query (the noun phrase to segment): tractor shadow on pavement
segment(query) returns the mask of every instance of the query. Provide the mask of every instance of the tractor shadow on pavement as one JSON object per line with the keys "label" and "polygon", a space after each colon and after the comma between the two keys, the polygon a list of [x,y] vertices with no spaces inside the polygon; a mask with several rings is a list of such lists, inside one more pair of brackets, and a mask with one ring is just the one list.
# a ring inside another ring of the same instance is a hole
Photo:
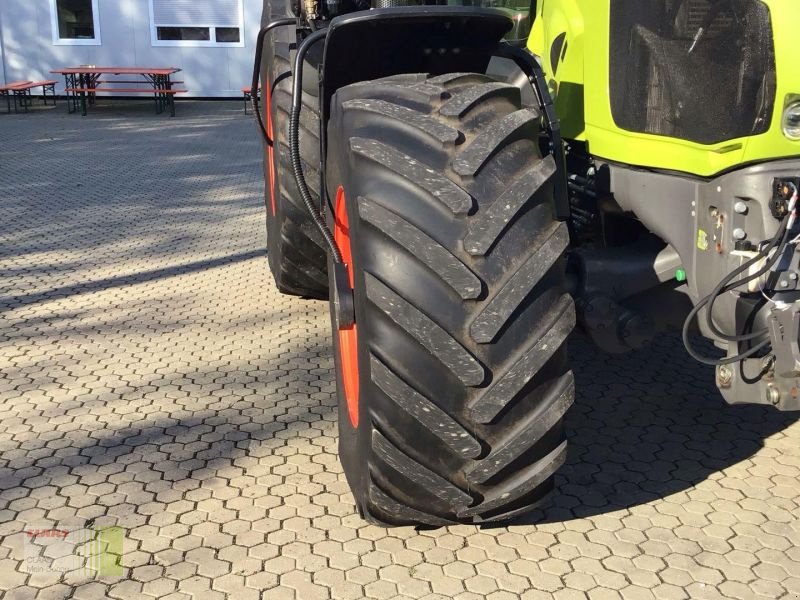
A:
{"label": "tractor shadow on pavement", "polygon": [[688,490],[716,473],[745,461],[763,447],[766,439],[777,435],[798,419],[798,413],[783,413],[766,406],[728,406],[714,385],[714,368],[697,363],[687,355],[678,335],[663,335],[645,350],[624,355],[606,355],[578,336],[570,342],[570,352],[578,390],[575,404],[568,415],[566,426],[570,444],[568,461],[556,477],[556,491],[546,505],[516,520],[515,525],[566,521],[617,511]]}

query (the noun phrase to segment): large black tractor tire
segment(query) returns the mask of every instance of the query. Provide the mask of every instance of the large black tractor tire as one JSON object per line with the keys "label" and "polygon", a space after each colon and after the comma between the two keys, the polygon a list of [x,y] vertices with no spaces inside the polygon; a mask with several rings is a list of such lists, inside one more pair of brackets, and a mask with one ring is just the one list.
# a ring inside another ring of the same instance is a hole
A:
{"label": "large black tractor tire", "polygon": [[565,291],[564,254],[568,244],[567,224],[555,220],[552,213],[554,161],[538,151],[539,114],[521,107],[519,89],[473,73],[440,76],[404,75],[343,87],[333,99],[329,135],[328,186],[335,201],[331,223],[350,270],[355,302],[355,327],[334,331],[334,349],[340,407],[340,458],[362,516],[382,525],[477,523],[506,520],[541,504],[553,486],[553,475],[567,457],[563,419],[574,398],[574,378],[567,364],[565,343],[576,322],[573,301]]}
{"label": "large black tractor tire", "polygon": [[[272,118],[269,125],[275,142],[272,149],[267,148],[265,165],[268,261],[277,286],[282,293],[312,298],[328,298],[327,260],[323,237],[315,227],[298,191],[292,171],[288,141],[288,128],[291,109],[292,87],[292,71],[294,55],[292,41],[283,41],[294,34],[294,28],[281,28],[265,47],[266,78],[264,78],[263,111]],[[299,140],[305,176],[315,203],[319,207],[320,156],[319,141],[319,98],[306,90],[303,94]],[[290,9],[287,3],[276,0],[269,8],[276,17],[288,16]],[[313,72],[313,66],[306,64],[304,71]]]}

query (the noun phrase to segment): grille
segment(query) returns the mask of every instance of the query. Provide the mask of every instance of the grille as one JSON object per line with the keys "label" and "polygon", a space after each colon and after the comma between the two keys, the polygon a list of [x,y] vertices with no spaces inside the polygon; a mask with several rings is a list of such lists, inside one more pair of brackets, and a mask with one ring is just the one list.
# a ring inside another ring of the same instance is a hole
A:
{"label": "grille", "polygon": [[[713,5],[707,0],[689,0],[686,12],[686,23],[684,27],[693,35],[704,23]],[[724,12],[720,12],[711,24],[709,28],[709,36],[718,35],[732,25],[733,18],[732,15]]]}
{"label": "grille", "polygon": [[775,57],[768,6],[757,0],[611,0],[610,86],[612,115],[617,126],[630,131],[666,136],[707,144],[764,133],[768,129],[775,101]]}

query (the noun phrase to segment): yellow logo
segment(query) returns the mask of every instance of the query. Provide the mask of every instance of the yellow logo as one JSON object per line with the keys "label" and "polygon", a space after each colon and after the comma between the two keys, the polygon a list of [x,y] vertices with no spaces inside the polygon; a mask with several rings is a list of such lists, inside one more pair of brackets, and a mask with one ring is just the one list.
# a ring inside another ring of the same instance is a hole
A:
{"label": "yellow logo", "polygon": [[703,230],[699,228],[697,236],[697,248],[704,251],[707,250],[709,245],[708,240],[708,234]]}

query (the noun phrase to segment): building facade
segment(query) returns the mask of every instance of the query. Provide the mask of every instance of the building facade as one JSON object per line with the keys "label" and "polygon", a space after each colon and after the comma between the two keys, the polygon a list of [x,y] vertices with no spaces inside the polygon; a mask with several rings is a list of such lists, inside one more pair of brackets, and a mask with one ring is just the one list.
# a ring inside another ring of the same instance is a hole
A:
{"label": "building facade", "polygon": [[[251,80],[255,42],[261,18],[262,0],[0,0],[0,81],[59,79],[49,74],[52,69],[78,65],[180,67],[183,71],[178,78],[194,97],[233,97],[241,95],[241,88]],[[59,91],[63,89],[63,82],[59,82]]]}

